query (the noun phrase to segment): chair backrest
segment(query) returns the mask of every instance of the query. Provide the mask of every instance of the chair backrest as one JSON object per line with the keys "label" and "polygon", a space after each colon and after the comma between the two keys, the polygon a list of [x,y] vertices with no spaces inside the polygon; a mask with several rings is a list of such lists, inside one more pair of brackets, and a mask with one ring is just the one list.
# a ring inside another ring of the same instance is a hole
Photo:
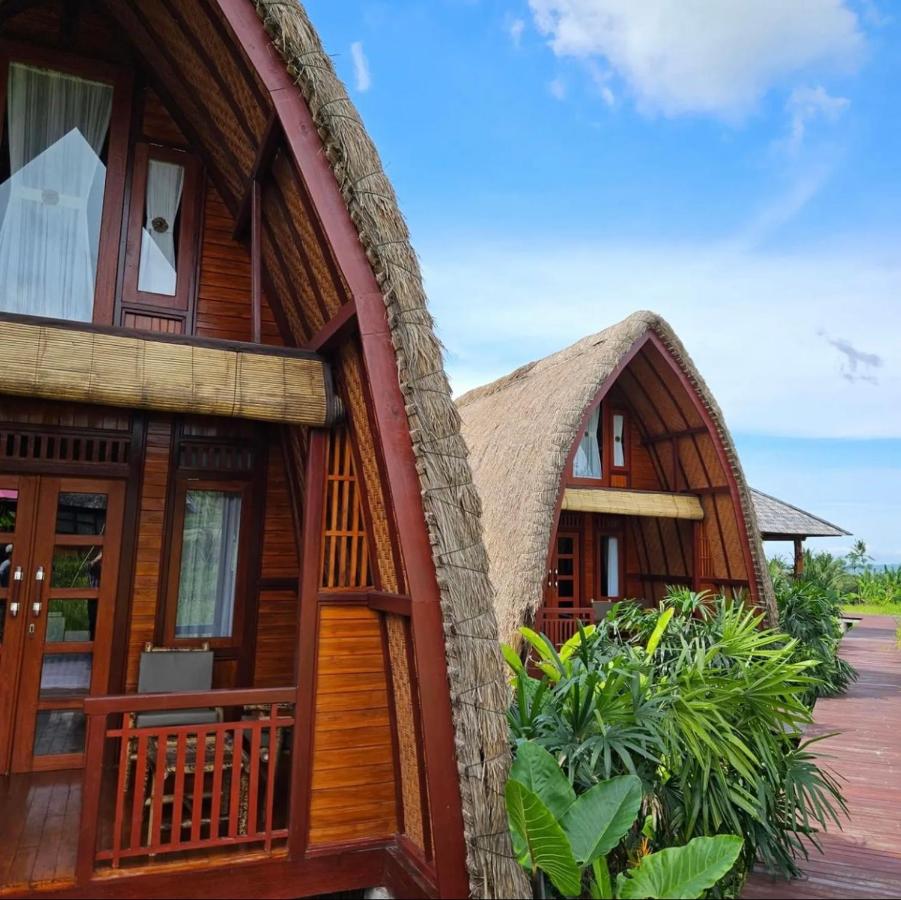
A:
{"label": "chair backrest", "polygon": [[592,601],[593,617],[594,623],[599,623],[603,621],[613,605],[612,601]]}
{"label": "chair backrest", "polygon": [[214,653],[210,650],[178,650],[154,649],[143,651],[140,658],[138,685],[138,693],[172,693],[194,691],[206,691],[212,688]]}

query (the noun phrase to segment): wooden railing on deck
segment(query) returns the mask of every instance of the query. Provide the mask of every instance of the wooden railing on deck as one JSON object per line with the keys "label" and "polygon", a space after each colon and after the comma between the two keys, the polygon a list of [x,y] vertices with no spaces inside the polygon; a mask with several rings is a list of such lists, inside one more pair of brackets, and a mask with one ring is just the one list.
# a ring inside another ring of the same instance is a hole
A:
{"label": "wooden railing on deck", "polygon": [[583,627],[593,623],[593,610],[589,608],[546,608],[539,611],[536,620],[536,630],[546,635],[554,645],[558,648],[578,632],[578,624],[581,620]]}
{"label": "wooden railing on deck", "polygon": [[[83,883],[90,879],[98,863],[116,868],[126,861],[139,861],[228,847],[256,847],[270,853],[274,845],[288,838],[288,821],[276,822],[276,799],[280,794],[289,802],[289,789],[282,787],[276,794],[280,749],[295,721],[292,707],[296,698],[296,688],[223,690],[196,693],[128,695],[85,699],[88,732],[77,878]],[[257,717],[210,723],[136,728],[134,717],[140,713],[217,708],[239,715],[251,706]],[[114,756],[118,765],[112,772],[108,764]],[[111,797],[108,788],[112,782],[116,786]]]}

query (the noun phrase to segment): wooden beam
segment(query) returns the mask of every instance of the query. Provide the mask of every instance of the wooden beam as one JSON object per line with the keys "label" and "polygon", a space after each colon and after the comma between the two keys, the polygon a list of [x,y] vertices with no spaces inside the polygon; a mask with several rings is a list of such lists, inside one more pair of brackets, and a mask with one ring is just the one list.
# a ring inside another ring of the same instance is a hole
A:
{"label": "wooden beam", "polygon": [[342,305],[336,314],[321,328],[316,332],[303,347],[310,352],[320,353],[328,350],[340,343],[357,323],[355,306],[351,301]]}
{"label": "wooden beam", "polygon": [[251,195],[252,199],[251,208],[251,260],[252,342],[259,345],[262,341],[262,190],[260,182],[256,179],[252,182]]}
{"label": "wooden beam", "polygon": [[703,426],[696,427],[664,432],[655,434],[649,434],[642,439],[642,444],[648,445],[660,442],[672,441],[681,438],[699,435],[707,433],[707,428]]}
{"label": "wooden beam", "polygon": [[565,488],[562,506],[563,510],[620,515],[683,519],[698,521],[703,520],[704,514],[699,498],[690,494],[684,494],[644,491],[634,491],[606,488]]}
{"label": "wooden beam", "polygon": [[269,119],[257,149],[256,157],[248,177],[247,187],[238,207],[233,234],[234,240],[243,240],[251,223],[254,189],[256,185],[264,180],[280,146],[282,137],[281,123],[277,114],[273,113]]}

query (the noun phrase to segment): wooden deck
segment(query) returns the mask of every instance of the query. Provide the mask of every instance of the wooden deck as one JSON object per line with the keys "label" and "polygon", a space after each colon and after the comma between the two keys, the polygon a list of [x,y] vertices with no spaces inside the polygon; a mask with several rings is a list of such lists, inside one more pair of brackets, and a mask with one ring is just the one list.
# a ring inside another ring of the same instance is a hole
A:
{"label": "wooden deck", "polygon": [[844,697],[819,701],[810,734],[842,733],[820,744],[824,764],[841,777],[851,817],[842,830],[822,837],[823,855],[812,849],[810,860],[802,866],[805,876],[789,882],[758,873],[751,877],[742,897],[751,898],[901,898],[901,653],[896,644],[896,620],[889,617],[866,617],[850,631],[843,641],[842,655],[858,669],[861,678]]}

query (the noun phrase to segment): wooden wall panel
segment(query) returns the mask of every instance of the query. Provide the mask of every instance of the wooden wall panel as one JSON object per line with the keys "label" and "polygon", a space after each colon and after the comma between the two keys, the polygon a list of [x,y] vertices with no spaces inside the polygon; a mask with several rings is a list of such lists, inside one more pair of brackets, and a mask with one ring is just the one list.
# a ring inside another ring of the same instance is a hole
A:
{"label": "wooden wall panel", "polygon": [[379,615],[363,606],[347,605],[323,605],[320,610],[310,826],[309,843],[314,846],[364,839],[388,838],[397,830],[395,765],[389,709],[388,682]]}
{"label": "wooden wall panel", "polygon": [[143,100],[142,133],[144,140],[173,147],[182,148],[189,146],[187,140],[158,96],[153,90],[148,88],[144,92]]}
{"label": "wooden wall panel", "polygon": [[262,580],[277,579],[296,579],[299,574],[299,559],[294,518],[285,462],[280,443],[275,441],[270,447],[268,463],[261,574]]}
{"label": "wooden wall panel", "polygon": [[154,417],[148,424],[146,443],[146,457],[140,505],[138,539],[132,595],[126,686],[127,691],[136,691],[140,653],[145,642],[153,641],[163,552],[165,518],[170,462],[172,431],[172,420],[168,417]]}
{"label": "wooden wall panel", "polygon": [[298,595],[296,590],[264,590],[260,592],[254,676],[254,686],[260,688],[293,686],[295,679],[295,664],[294,655],[297,644]]}

